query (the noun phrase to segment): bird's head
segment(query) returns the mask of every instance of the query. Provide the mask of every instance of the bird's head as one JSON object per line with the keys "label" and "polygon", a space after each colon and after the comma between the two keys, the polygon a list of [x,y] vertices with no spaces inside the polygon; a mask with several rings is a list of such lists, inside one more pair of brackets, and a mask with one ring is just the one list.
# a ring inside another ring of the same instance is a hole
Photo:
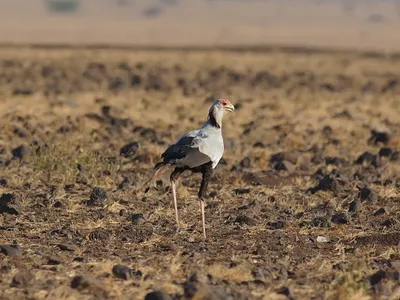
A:
{"label": "bird's head", "polygon": [[212,106],[213,109],[220,110],[224,112],[232,112],[236,109],[235,108],[228,99],[219,99],[215,100]]}
{"label": "bird's head", "polygon": [[235,110],[234,106],[231,103],[228,99],[219,99],[215,100],[210,109],[208,118],[214,126],[218,127],[219,129],[222,125],[222,121],[223,117],[226,112],[231,112]]}

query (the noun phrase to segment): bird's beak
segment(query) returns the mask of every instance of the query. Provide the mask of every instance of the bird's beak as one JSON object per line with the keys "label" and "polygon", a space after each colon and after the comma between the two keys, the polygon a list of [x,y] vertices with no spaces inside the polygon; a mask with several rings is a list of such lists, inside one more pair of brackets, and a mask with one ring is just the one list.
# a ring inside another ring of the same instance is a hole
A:
{"label": "bird's beak", "polygon": [[229,112],[233,112],[235,109],[235,107],[231,104],[224,109]]}

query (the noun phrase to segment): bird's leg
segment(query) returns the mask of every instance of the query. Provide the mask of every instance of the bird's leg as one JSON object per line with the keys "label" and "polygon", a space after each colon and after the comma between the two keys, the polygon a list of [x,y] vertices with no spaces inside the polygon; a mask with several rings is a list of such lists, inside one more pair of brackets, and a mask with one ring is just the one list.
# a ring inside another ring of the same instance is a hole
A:
{"label": "bird's leg", "polygon": [[205,221],[205,219],[204,204],[204,200],[202,199],[200,199],[200,207],[202,218],[202,222],[203,234],[205,240],[206,238]]}
{"label": "bird's leg", "polygon": [[175,181],[171,180],[171,184],[173,196],[174,203],[175,215],[177,226],[177,230],[179,233],[179,223],[178,210],[177,205],[176,190]]}
{"label": "bird's leg", "polygon": [[177,228],[177,232],[179,232],[179,220],[177,203],[176,188],[176,184],[175,184],[178,178],[184,170],[182,169],[176,168],[172,173],[170,177],[171,186],[173,195],[174,205],[175,213]]}
{"label": "bird's leg", "polygon": [[205,240],[206,238],[205,221],[204,202],[204,198],[206,198],[206,194],[209,181],[210,181],[213,169],[212,168],[212,163],[208,163],[203,167],[202,172],[202,180],[198,196],[200,201],[200,205],[202,220],[203,234]]}

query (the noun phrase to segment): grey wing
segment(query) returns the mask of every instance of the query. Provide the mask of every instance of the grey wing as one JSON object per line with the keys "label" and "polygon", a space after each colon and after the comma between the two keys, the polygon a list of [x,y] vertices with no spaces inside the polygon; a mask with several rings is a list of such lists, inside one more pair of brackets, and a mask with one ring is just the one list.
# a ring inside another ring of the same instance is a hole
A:
{"label": "grey wing", "polygon": [[211,158],[207,155],[201,152],[200,147],[203,138],[202,133],[198,131],[194,131],[181,137],[178,141],[171,145],[161,156],[165,163],[171,163],[180,166],[186,166],[192,168],[196,167],[211,161]]}

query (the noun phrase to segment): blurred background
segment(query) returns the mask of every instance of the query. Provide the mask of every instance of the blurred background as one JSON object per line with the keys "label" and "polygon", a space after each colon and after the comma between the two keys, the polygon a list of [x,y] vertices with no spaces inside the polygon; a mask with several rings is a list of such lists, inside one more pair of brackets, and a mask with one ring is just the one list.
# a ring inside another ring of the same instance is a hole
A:
{"label": "blurred background", "polygon": [[99,44],[133,46],[240,46],[269,45],[330,47],[385,51],[400,51],[400,0],[394,0],[183,0],[1,0],[0,5],[0,43],[7,44],[45,43],[50,44]]}

